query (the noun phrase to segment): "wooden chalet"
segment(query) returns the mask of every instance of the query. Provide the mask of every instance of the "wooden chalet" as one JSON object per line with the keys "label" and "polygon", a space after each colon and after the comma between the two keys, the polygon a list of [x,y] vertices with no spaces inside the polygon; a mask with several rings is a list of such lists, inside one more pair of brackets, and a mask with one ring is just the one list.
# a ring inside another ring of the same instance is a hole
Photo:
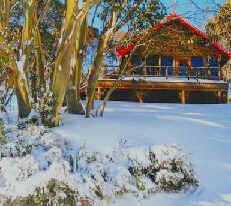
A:
{"label": "wooden chalet", "polygon": [[[118,71],[122,69],[124,65],[122,64],[117,67],[109,68],[104,69],[104,74],[98,82],[97,87],[97,94],[95,98],[102,99],[108,90],[116,84],[116,89],[112,95],[110,100],[121,100],[145,102],[181,102],[182,104],[189,103],[227,103],[228,95],[228,84],[225,78],[226,76],[224,68],[231,57],[230,53],[225,50],[218,44],[214,42],[204,33],[175,13],[173,13],[164,19],[162,23],[152,28],[148,35],[144,34],[142,38],[124,48],[120,46],[117,51],[123,63],[129,55],[133,55],[127,65],[126,71],[122,78],[118,79]],[[140,47],[135,45],[143,42]]]}

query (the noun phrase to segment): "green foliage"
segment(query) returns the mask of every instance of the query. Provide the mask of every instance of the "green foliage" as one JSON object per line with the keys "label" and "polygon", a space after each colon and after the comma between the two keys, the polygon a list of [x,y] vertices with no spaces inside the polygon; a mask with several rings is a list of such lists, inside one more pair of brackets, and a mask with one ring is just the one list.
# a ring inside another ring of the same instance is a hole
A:
{"label": "green foliage", "polygon": [[54,112],[55,114],[54,107],[55,103],[56,105],[56,98],[53,92],[49,91],[51,92],[46,92],[41,95],[33,105],[33,106],[40,115],[41,121],[44,125],[49,126],[50,126],[50,123],[54,121],[52,120],[53,116]]}
{"label": "green foliage", "polygon": [[124,1],[122,0],[117,1],[111,0],[103,0],[98,6],[98,13],[96,14],[98,18],[102,21],[103,27],[107,25],[108,21],[109,21],[113,10],[119,10],[120,12],[120,16],[118,21],[118,25],[119,25],[118,29],[120,29],[120,25],[123,26],[126,24],[128,27],[129,31],[134,31],[138,29],[145,29],[151,26],[158,24],[160,21],[166,14],[166,9],[160,0],[153,0],[141,1],[131,0],[126,3],[128,4],[123,7],[123,5]]}
{"label": "green foliage", "polygon": [[58,42],[58,38],[60,37],[61,33],[61,27],[63,20],[65,12],[65,3],[63,3],[63,1],[56,0],[52,0],[48,11],[44,16],[43,14],[45,5],[49,1],[47,0],[40,0],[38,4],[38,16],[43,15],[41,22],[39,24],[39,29],[42,35],[41,36],[42,40],[42,44],[44,51],[46,51],[49,57],[49,61],[53,61],[56,55],[57,46]]}
{"label": "green foliage", "polygon": [[162,3],[158,0],[149,0],[147,1],[143,1],[140,5],[137,10],[132,16],[132,18],[130,22],[129,23],[129,29],[130,31],[135,30],[139,30],[146,29],[160,23],[160,20],[163,19],[164,16],[166,16],[166,9]]}
{"label": "green foliage", "polygon": [[220,7],[219,11],[218,11],[216,16],[207,23],[206,28],[207,31],[210,35],[214,39],[218,40],[222,38],[228,38],[228,40],[231,36],[231,15],[231,5],[228,1],[227,3]]}

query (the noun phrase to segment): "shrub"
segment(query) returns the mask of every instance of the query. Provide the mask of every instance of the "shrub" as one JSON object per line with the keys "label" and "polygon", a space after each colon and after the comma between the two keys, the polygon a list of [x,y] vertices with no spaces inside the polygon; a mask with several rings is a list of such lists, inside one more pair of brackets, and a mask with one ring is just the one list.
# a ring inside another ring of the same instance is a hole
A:
{"label": "shrub", "polygon": [[[2,146],[0,154],[0,159],[4,157],[23,157],[29,154],[31,154],[32,150],[32,144],[29,143],[24,140],[19,138],[14,142],[7,142]],[[8,138],[7,139],[8,141]]]}
{"label": "shrub", "polygon": [[32,156],[28,155],[22,158],[3,158],[0,162],[0,168],[1,180],[2,178],[4,182],[10,186],[13,182],[14,185],[18,180],[20,182],[25,180],[36,173],[39,172],[39,166]]}
{"label": "shrub", "polygon": [[51,179],[47,184],[46,186],[42,188],[38,187],[36,188],[35,193],[23,198],[19,198],[15,200],[8,200],[5,204],[4,206],[28,206],[26,205],[35,206],[56,206],[54,205],[61,206],[92,206],[93,204],[91,200],[89,198],[81,196],[77,191],[69,187],[68,185],[61,182],[55,179]]}
{"label": "shrub", "polygon": [[[92,205],[90,199],[96,203],[103,199],[109,200],[125,194],[132,194],[137,195],[142,198],[148,197],[150,194],[158,192],[186,192],[195,189],[199,186],[199,182],[196,177],[194,169],[188,154],[184,152],[176,145],[156,145],[152,147],[129,147],[126,140],[121,140],[118,145],[112,152],[104,153],[88,149],[85,144],[78,149],[74,148],[67,140],[48,131],[45,127],[29,125],[26,129],[12,129],[11,134],[9,137],[10,142],[3,145],[5,158],[0,159],[0,183],[2,191],[9,192],[22,198],[17,198],[17,200],[9,200],[8,203],[15,206],[28,205],[36,206],[39,205],[73,205],[80,204],[81,206]],[[88,198],[82,199],[84,193]],[[25,188],[21,193],[21,188]]]}
{"label": "shrub", "polygon": [[[159,146],[154,146],[149,149],[143,149],[143,152],[137,152],[138,155],[143,154],[138,158],[133,155],[133,158],[131,158],[131,150],[128,155],[131,163],[130,164],[129,171],[135,178],[139,189],[143,190],[147,189],[149,193],[154,192],[172,192],[189,191],[190,189],[194,189],[199,186],[199,182],[196,177],[193,167],[188,154],[183,152],[178,146],[174,145],[157,145]],[[142,181],[148,179],[154,184],[151,186],[150,182],[146,183]]]}

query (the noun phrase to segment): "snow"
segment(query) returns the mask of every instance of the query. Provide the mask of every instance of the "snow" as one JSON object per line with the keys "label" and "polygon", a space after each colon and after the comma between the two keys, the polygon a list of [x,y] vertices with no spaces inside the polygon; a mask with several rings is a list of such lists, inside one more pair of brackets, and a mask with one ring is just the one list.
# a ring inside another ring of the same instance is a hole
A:
{"label": "snow", "polygon": [[79,9],[83,9],[84,5],[84,4],[83,0],[78,0],[78,7]]}
{"label": "snow", "polygon": [[[23,55],[21,56],[19,61],[16,61],[17,67],[20,72],[21,72],[22,78],[22,79],[26,79],[25,76],[24,70],[23,70],[26,59],[26,55]],[[20,53],[22,53],[21,51]]]}
{"label": "snow", "polygon": [[[73,143],[76,147],[85,142],[92,151],[109,152],[113,150],[113,146],[117,144],[122,137],[127,138],[127,144],[132,147],[139,147],[141,150],[148,146],[164,144],[175,144],[180,146],[183,150],[192,154],[194,166],[200,181],[200,188],[191,194],[158,194],[154,195],[148,199],[138,201],[131,196],[122,199],[111,205],[116,206],[127,206],[128,204],[136,206],[144,205],[147,206],[155,204],[159,206],[231,206],[231,149],[231,127],[230,123],[231,117],[231,105],[225,105],[221,104],[213,105],[205,105],[155,104],[142,104],[127,102],[109,102],[104,118],[86,119],[84,117],[67,114],[63,115],[63,126],[53,129],[54,133],[64,136]],[[141,162],[145,153],[144,151],[142,155],[130,153]]]}
{"label": "snow", "polygon": [[154,82],[171,82],[182,83],[186,82],[191,83],[226,83],[225,81],[221,80],[216,80],[200,79],[192,78],[188,79],[187,77],[173,77],[169,76],[168,78],[164,77],[147,77],[136,76],[132,77],[124,77],[123,80],[135,80],[137,81],[142,80]]}
{"label": "snow", "polygon": [[[8,157],[0,161],[0,167],[4,168],[0,173],[0,194],[26,195],[34,190],[35,186],[43,186],[53,177],[68,183],[74,187],[81,184],[81,194],[90,193],[88,188],[95,188],[95,182],[101,183],[104,179],[99,175],[106,170],[108,183],[100,188],[105,196],[111,196],[113,192],[120,191],[124,188],[132,193],[137,192],[134,182],[126,167],[150,166],[151,162],[147,160],[148,152],[154,152],[159,164],[166,164],[166,168],[169,168],[168,161],[174,159],[181,160],[189,158],[185,153],[190,153],[193,160],[193,166],[201,183],[198,189],[192,192],[175,194],[157,193],[144,199],[140,196],[129,194],[113,202],[101,202],[100,206],[125,206],[129,204],[135,206],[151,206],[155,205],[162,206],[231,206],[231,127],[231,105],[218,104],[202,105],[161,104],[122,102],[108,102],[104,117],[87,119],[82,116],[63,114],[62,119],[63,126],[51,129],[53,133],[46,133],[42,136],[39,134],[44,133],[44,128],[32,127],[20,134],[26,142],[38,145],[32,151],[32,155],[13,159]],[[182,174],[170,174],[167,169],[158,172],[158,179],[165,177],[175,179]],[[64,150],[66,157],[70,155],[73,159],[73,170],[77,172],[69,174],[70,167],[62,154]],[[143,176],[140,180],[149,191],[154,187],[152,182]],[[7,190],[2,186],[7,183]],[[191,165],[185,165],[186,170]],[[97,107],[100,102],[95,102]],[[24,170],[18,170],[23,166]]]}
{"label": "snow", "polygon": [[60,71],[62,71],[62,66],[60,64],[58,67],[59,72]]}
{"label": "snow", "polygon": [[[76,58],[72,57],[71,60],[71,65],[70,65],[73,69],[75,67],[76,63]],[[72,71],[72,70],[71,69],[71,71]]]}

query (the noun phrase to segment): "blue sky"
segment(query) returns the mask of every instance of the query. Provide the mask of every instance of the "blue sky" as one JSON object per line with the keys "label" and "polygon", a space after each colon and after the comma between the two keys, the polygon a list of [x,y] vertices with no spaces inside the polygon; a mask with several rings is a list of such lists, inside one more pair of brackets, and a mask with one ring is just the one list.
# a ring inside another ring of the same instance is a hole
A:
{"label": "blue sky", "polygon": [[[210,17],[215,15],[215,12],[211,10],[217,9],[217,7],[213,5],[217,4],[217,3],[222,5],[223,4],[227,1],[225,0],[194,0],[194,1],[196,4],[196,5],[192,4],[191,0],[176,0],[176,9],[177,14],[182,15],[185,19],[189,21],[199,28],[203,30],[203,26],[208,19]],[[169,13],[174,10],[173,9],[174,2],[175,0],[162,0],[162,2],[166,5],[168,9],[168,13]],[[204,13],[195,6],[198,5],[200,8],[204,9]],[[210,10],[210,12],[206,12],[206,10]]]}
{"label": "blue sky", "polygon": [[[195,6],[192,2],[192,0],[176,0],[176,12],[197,27],[203,31],[204,31],[204,26],[207,21],[209,17],[213,16],[217,13],[215,11],[218,7],[214,5],[218,4],[222,5],[227,1],[225,0],[193,0],[196,4]],[[172,12],[174,7],[173,7],[175,0],[161,0],[163,4],[167,7],[167,10],[168,14]],[[99,24],[99,22],[96,17],[96,20],[95,25]],[[125,31],[127,30],[125,26],[122,30]],[[89,22],[91,22],[91,16],[89,16]],[[198,6],[203,10],[198,9],[197,6]],[[207,10],[211,10],[208,13]]]}

